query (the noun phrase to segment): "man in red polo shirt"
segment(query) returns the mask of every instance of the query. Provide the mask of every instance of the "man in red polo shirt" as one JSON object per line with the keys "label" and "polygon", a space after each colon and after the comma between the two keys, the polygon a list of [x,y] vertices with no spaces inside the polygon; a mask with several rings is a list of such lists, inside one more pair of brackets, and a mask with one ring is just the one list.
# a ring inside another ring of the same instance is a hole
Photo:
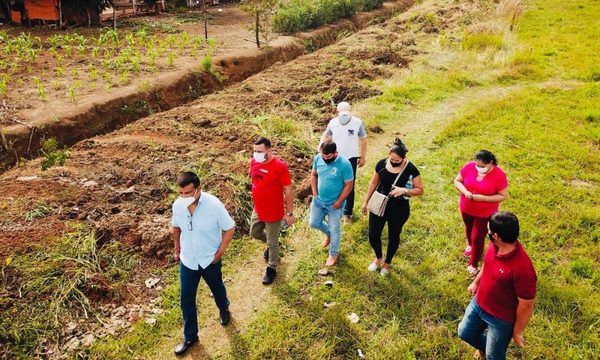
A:
{"label": "man in red polo shirt", "polygon": [[519,223],[517,217],[509,212],[497,212],[491,216],[488,224],[490,243],[484,257],[482,270],[467,289],[470,294],[475,295],[465,312],[464,316],[458,327],[458,336],[477,349],[481,357],[490,360],[505,359],[508,346],[512,337],[516,345],[520,347],[524,346],[523,332],[533,312],[533,307],[536,290],[537,277],[532,263],[525,251],[518,240],[519,232]]}
{"label": "man in red polo shirt", "polygon": [[250,174],[252,182],[252,196],[254,203],[254,207],[251,219],[250,233],[252,237],[267,243],[267,248],[264,254],[265,259],[268,263],[263,280],[264,285],[270,284],[274,281],[279,260],[279,234],[281,221],[284,217],[288,225],[292,225],[294,221],[293,206],[293,189],[288,167],[283,161],[272,154],[270,139],[259,137],[254,144],[254,151],[250,166]]}

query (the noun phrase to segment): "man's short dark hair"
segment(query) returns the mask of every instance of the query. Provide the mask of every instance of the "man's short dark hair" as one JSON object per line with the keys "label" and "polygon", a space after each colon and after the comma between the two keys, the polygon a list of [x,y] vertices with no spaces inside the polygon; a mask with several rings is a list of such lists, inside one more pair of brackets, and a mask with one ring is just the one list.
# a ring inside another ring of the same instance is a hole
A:
{"label": "man's short dark hair", "polygon": [[326,155],[335,153],[337,150],[337,146],[335,142],[331,141],[328,141],[321,144],[320,148],[324,155],[325,153]]}
{"label": "man's short dark hair", "polygon": [[200,185],[200,179],[194,172],[189,171],[185,172],[181,172],[177,180],[177,185],[180,187],[185,187],[189,185],[189,184],[193,184],[194,188],[198,188]]}
{"label": "man's short dark hair", "polygon": [[260,136],[257,140],[256,140],[254,144],[257,145],[263,145],[267,148],[271,148],[272,145],[270,140],[268,138]]}
{"label": "man's short dark hair", "polygon": [[510,212],[506,211],[499,211],[492,215],[489,221],[489,228],[491,232],[497,234],[504,243],[515,243],[519,236],[519,232],[520,228],[518,219],[516,215]]}

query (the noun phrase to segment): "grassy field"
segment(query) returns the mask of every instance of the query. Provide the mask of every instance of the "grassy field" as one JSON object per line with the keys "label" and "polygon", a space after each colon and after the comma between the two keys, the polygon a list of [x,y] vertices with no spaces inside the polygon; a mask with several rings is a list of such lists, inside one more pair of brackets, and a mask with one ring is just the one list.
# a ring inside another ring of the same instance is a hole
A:
{"label": "grassy field", "polygon": [[[368,125],[382,127],[383,134],[370,134],[368,163],[357,179],[357,208],[361,204],[374,164],[387,155],[387,145],[400,134],[409,148],[409,158],[422,171],[426,195],[412,200],[411,217],[405,227],[391,276],[384,278],[365,270],[374,256],[367,240],[367,220],[363,217],[344,229],[341,262],[330,289],[316,273],[327,253],[318,246],[320,236],[303,223],[296,226],[286,240],[286,267],[278,282],[267,290],[257,282],[239,283],[259,277],[247,274],[251,258],[262,251],[260,244],[245,237],[234,241],[224,260],[225,278],[234,278],[227,286],[249,298],[258,297],[259,306],[233,315],[237,323],[224,340],[204,329],[200,341],[208,348],[215,341],[221,348],[210,356],[240,359],[358,359],[359,350],[368,359],[468,359],[474,351],[456,337],[456,328],[470,299],[466,291],[469,281],[463,256],[463,227],[458,210],[458,196],[451,182],[460,167],[482,148],[493,151],[508,176],[510,196],[501,208],[515,212],[523,223],[521,239],[538,272],[539,288],[534,315],[525,333],[526,348],[518,349],[511,344],[509,357],[529,359],[590,359],[600,357],[600,279],[599,258],[600,214],[598,188],[600,177],[600,41],[600,0],[529,0],[523,5],[514,0],[463,2],[440,0],[424,3],[396,19],[409,19],[407,33],[438,26],[452,14],[437,12],[438,7],[478,3],[468,18],[455,27],[423,37],[409,70],[400,69],[392,80],[369,84],[383,94],[355,106]],[[78,355],[93,358],[168,358],[181,332],[177,272],[174,267],[163,273],[162,313],[153,327],[140,320],[129,333],[117,338],[105,337]],[[267,115],[252,120],[262,131],[279,135],[290,130],[291,123]],[[216,322],[212,300],[203,286],[198,302],[212,305],[199,307],[199,323]],[[355,312],[361,320],[353,325],[346,316]],[[309,146],[303,141],[296,145],[302,148]]]}

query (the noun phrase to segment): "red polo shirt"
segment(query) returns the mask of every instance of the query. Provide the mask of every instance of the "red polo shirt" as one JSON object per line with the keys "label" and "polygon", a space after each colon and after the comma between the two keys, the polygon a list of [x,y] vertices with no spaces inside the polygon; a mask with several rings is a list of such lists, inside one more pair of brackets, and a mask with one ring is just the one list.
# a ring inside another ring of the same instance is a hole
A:
{"label": "red polo shirt", "polygon": [[495,317],[508,322],[514,323],[516,319],[516,311],[518,303],[518,297],[527,300],[535,298],[537,278],[533,265],[530,259],[519,242],[517,242],[517,246],[512,252],[502,255],[497,254],[498,249],[492,244],[489,245],[483,261],[483,271],[476,296],[477,304],[484,310]]}
{"label": "red polo shirt", "polygon": [[250,166],[250,174],[252,181],[252,196],[254,203],[254,208],[260,221],[269,222],[273,222],[280,221],[284,216],[284,208],[283,187],[292,184],[288,167],[283,161],[275,156],[269,163],[265,164],[252,159]]}

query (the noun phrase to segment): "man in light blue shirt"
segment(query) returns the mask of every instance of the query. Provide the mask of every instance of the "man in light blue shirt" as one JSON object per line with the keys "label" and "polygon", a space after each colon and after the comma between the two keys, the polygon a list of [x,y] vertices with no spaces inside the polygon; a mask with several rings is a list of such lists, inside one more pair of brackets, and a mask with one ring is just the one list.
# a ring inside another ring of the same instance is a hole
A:
{"label": "man in light blue shirt", "polygon": [[200,180],[194,172],[183,172],[177,180],[180,196],[173,204],[172,228],[174,244],[174,254],[175,260],[180,262],[180,275],[181,289],[180,298],[184,324],[184,339],[175,349],[175,354],[179,355],[184,353],[188,347],[198,340],[198,331],[196,301],[196,294],[200,278],[204,278],[214,297],[216,304],[220,311],[221,324],[226,326],[230,318],[229,305],[224,284],[222,278],[221,265],[221,258],[233,237],[235,223],[219,199],[208,193],[201,191]]}
{"label": "man in light blue shirt", "polygon": [[[338,154],[335,142],[330,141],[320,144],[320,154],[315,155],[311,177],[311,186],[313,198],[311,204],[309,226],[321,231],[326,235],[322,243],[323,247],[330,245],[329,254],[324,267],[318,273],[325,276],[331,271],[331,267],[336,264],[339,253],[341,234],[341,222],[344,202],[352,190],[354,176],[351,164],[348,160]],[[324,221],[327,216],[327,222]]]}

